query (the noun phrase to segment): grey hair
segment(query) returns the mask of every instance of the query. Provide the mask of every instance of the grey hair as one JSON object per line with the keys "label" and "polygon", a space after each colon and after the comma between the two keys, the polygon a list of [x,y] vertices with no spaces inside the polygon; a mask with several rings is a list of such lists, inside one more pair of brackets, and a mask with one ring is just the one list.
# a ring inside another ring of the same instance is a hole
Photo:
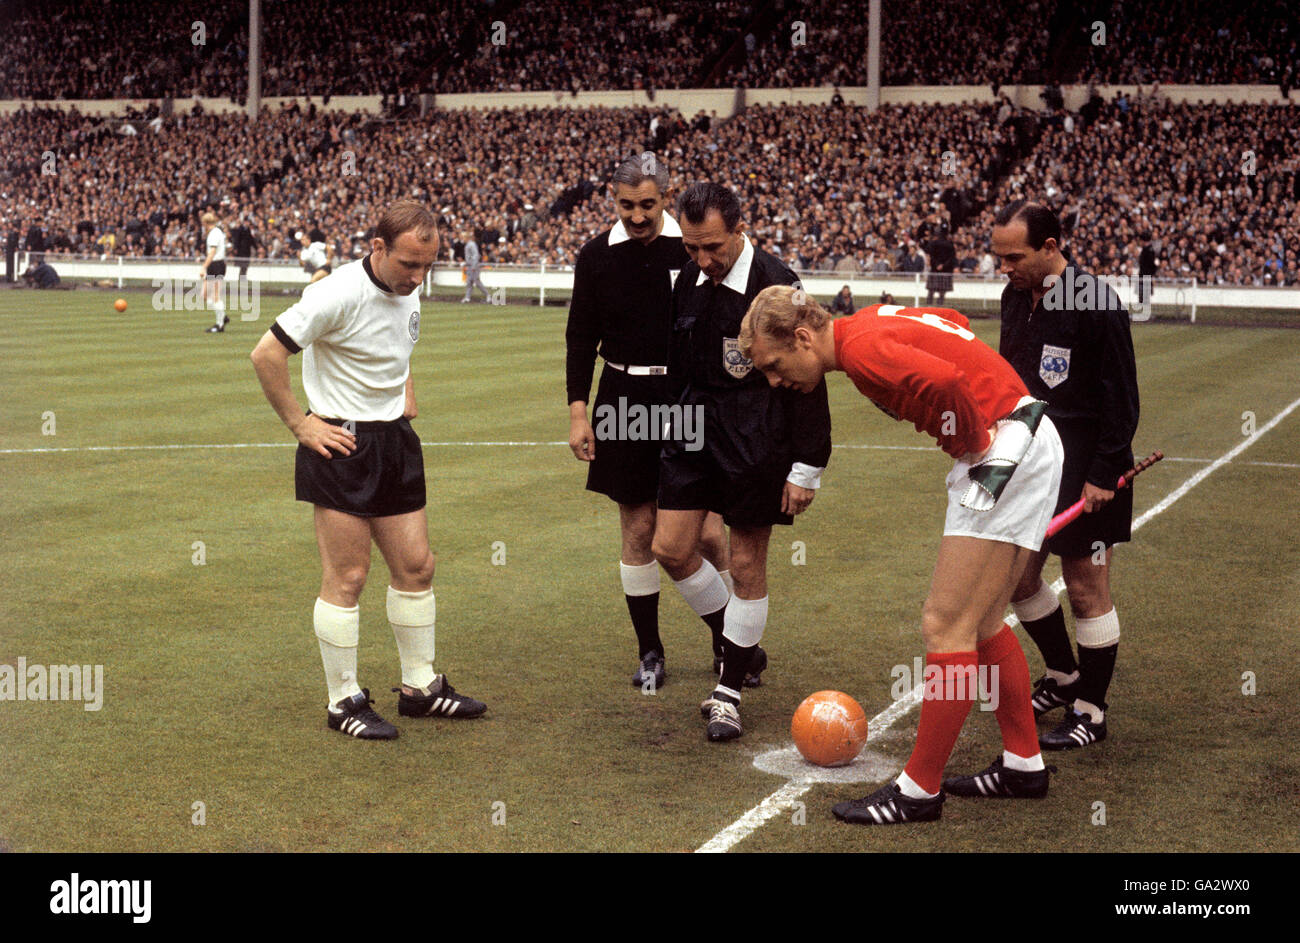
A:
{"label": "grey hair", "polygon": [[652,152],[645,151],[639,155],[627,159],[618,166],[610,180],[612,187],[621,185],[635,187],[648,180],[653,180],[662,195],[668,192],[669,175],[666,163]]}

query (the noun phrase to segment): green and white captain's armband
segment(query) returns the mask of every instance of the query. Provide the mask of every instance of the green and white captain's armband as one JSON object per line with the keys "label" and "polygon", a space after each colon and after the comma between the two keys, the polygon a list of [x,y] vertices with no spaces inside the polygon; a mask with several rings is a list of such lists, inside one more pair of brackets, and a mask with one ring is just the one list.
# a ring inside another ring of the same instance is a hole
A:
{"label": "green and white captain's armband", "polygon": [[971,465],[968,473],[971,483],[961,500],[961,506],[978,511],[987,511],[993,508],[1031,445],[1047,403],[1026,397],[1010,415],[997,421],[993,443],[980,459]]}

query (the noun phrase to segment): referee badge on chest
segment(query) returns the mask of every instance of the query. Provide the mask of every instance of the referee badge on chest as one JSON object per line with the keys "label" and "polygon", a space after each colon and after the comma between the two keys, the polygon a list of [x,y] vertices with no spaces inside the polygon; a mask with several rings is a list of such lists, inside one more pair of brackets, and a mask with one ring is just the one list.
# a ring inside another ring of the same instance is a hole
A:
{"label": "referee badge on chest", "polygon": [[1048,388],[1054,388],[1068,379],[1071,353],[1071,348],[1059,347],[1045,344],[1042,349],[1040,364],[1039,375]]}
{"label": "referee badge on chest", "polygon": [[413,343],[418,342],[420,326],[420,313],[418,309],[411,313],[408,324],[408,329],[410,337]]}
{"label": "referee badge on chest", "polygon": [[723,366],[730,375],[737,379],[744,379],[750,372],[753,366],[752,361],[744,356],[740,349],[738,338],[723,337]]}

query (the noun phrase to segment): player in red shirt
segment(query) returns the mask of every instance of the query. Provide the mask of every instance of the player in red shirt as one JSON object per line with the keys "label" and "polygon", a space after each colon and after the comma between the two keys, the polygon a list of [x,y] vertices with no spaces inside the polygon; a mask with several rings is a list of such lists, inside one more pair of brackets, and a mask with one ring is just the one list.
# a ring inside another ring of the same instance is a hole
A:
{"label": "player in red shirt", "polygon": [[[1024,652],[1003,616],[1026,563],[1043,542],[1059,488],[1063,452],[1057,432],[1011,366],[970,331],[966,319],[953,310],[874,305],[837,321],[799,289],[773,285],[759,294],[748,309],[738,341],[742,351],[773,385],[809,391],[830,371],[845,371],[860,392],[893,418],[912,422],[957,460],[947,479],[949,498],[944,535],[921,619],[927,654],[926,684],[914,750],[899,778],[865,798],[836,804],[832,811],[839,819],[859,824],[891,824],[939,819],[945,795],[1041,798],[1048,790],[1049,771],[1041,758],[1031,703],[1031,682]],[[980,774],[943,779],[943,769],[978,692],[977,674],[992,696],[1005,750]]]}

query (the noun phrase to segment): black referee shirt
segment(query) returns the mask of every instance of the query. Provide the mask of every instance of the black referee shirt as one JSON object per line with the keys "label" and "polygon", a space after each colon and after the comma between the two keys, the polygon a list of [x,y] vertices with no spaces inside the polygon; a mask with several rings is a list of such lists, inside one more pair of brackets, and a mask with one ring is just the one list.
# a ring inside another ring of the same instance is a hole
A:
{"label": "black referee shirt", "polygon": [[787,388],[772,388],[764,374],[739,354],[737,340],[742,322],[752,300],[769,285],[798,285],[800,279],[779,259],[755,246],[743,295],[722,283],[715,284],[707,277],[697,285],[702,270],[692,260],[682,270],[673,293],[673,334],[669,365],[669,376],[683,403],[703,403],[739,396],[746,398],[754,420],[752,427],[730,429],[733,438],[750,439],[755,448],[760,440],[772,437],[771,419],[766,407],[773,399],[778,403],[782,421],[775,423],[788,429],[791,442],[769,441],[769,448],[789,451],[791,460],[821,469],[828,465],[831,449],[831,424],[825,380],[808,395]]}
{"label": "black referee shirt", "polygon": [[1049,291],[1031,310],[1031,294],[1008,285],[1001,296],[1001,331],[999,353],[1013,365],[1033,396],[1048,403],[1047,413],[1066,441],[1078,441],[1096,441],[1095,451],[1088,461],[1086,480],[1100,488],[1114,490],[1117,479],[1133,465],[1132,440],[1139,420],[1139,398],[1129,314],[1110,286],[1072,265],[1067,265],[1057,290]]}
{"label": "black referee shirt", "polygon": [[624,232],[621,224],[594,237],[583,246],[577,258],[573,291],[566,332],[566,374],[567,402],[588,401],[597,352],[604,360],[626,365],[652,366],[668,364],[672,287],[671,271],[681,271],[689,261],[680,235],[668,235],[669,230],[681,232],[665,218],[665,230],[646,246],[630,237],[611,246],[610,233],[616,230]]}

